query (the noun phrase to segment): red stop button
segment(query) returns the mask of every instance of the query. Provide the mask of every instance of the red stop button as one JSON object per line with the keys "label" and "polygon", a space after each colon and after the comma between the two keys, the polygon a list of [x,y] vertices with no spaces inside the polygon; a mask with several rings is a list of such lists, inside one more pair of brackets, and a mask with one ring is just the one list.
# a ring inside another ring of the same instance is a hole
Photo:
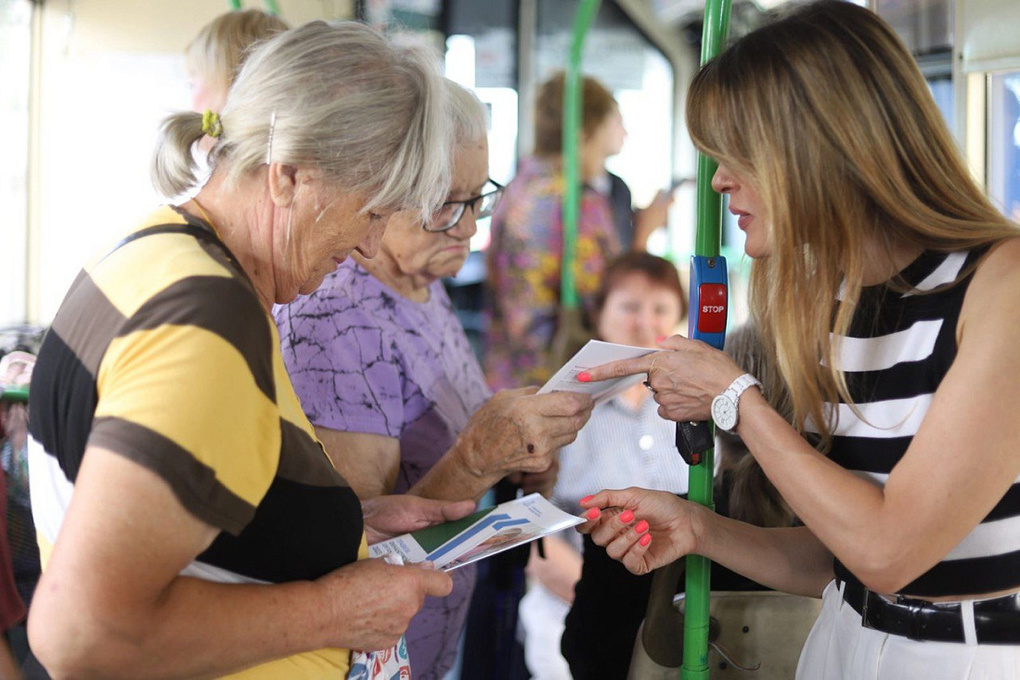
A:
{"label": "red stop button", "polygon": [[723,333],[726,325],[727,289],[724,284],[707,283],[699,285],[699,303],[697,327],[701,333]]}

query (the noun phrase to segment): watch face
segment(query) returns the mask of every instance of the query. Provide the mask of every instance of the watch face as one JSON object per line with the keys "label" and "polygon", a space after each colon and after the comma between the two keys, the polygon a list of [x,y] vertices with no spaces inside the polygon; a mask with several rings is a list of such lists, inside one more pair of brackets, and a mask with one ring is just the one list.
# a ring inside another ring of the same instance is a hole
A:
{"label": "watch face", "polygon": [[736,405],[726,396],[722,395],[715,397],[711,405],[711,411],[712,417],[716,425],[723,430],[730,431],[736,425],[737,417],[737,412]]}

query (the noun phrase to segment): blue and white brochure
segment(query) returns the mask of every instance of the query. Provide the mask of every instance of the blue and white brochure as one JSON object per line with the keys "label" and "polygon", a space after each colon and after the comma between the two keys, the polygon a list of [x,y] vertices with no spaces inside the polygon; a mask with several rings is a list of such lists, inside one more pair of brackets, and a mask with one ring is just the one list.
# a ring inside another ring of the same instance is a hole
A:
{"label": "blue and white brochure", "polygon": [[584,522],[583,518],[562,511],[537,493],[479,511],[462,519],[406,534],[369,546],[370,557],[383,557],[396,554],[406,563],[433,562],[437,568],[448,571],[551,534],[576,526]]}

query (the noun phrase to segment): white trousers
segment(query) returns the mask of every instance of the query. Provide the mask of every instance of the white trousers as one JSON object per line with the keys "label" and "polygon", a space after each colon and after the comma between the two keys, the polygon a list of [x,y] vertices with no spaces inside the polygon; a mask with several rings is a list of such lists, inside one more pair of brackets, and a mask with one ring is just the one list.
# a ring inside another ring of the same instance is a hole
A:
{"label": "white trousers", "polygon": [[801,654],[796,675],[797,680],[1020,680],[1020,645],[984,645],[910,640],[904,637],[887,634],[862,626],[860,614],[844,602],[834,580],[824,589],[822,610],[809,635]]}

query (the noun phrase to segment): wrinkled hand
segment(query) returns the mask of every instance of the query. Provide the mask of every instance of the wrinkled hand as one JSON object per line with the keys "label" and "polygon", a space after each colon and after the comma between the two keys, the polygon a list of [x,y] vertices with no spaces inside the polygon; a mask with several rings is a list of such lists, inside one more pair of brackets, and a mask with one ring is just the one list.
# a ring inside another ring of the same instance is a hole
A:
{"label": "wrinkled hand", "polygon": [[476,507],[474,501],[469,500],[452,502],[428,499],[412,495],[384,495],[362,501],[366,537],[369,545],[406,533],[445,522],[459,519],[471,513]]}
{"label": "wrinkled hand", "polygon": [[582,533],[589,533],[596,544],[604,547],[611,558],[621,562],[632,573],[642,575],[695,551],[697,546],[697,530],[695,521],[701,508],[668,492],[654,491],[633,487],[622,490],[607,490],[581,500],[582,507],[587,508],[588,521],[576,528]]}
{"label": "wrinkled hand", "polygon": [[475,474],[504,476],[513,472],[544,473],[553,465],[557,451],[563,446],[574,441],[578,432],[590,416],[593,405],[591,397],[583,393],[563,392],[536,395],[537,387],[501,391],[480,408],[469,421],[458,439],[457,448],[465,465]]}
{"label": "wrinkled hand", "polygon": [[709,419],[711,402],[744,372],[728,355],[702,342],[675,335],[658,344],[665,350],[633,359],[620,360],[595,367],[587,371],[592,381],[596,381],[643,373],[648,373],[648,382],[654,392],[654,399],[659,405],[658,413],[661,417],[678,422],[689,421],[704,421]]}
{"label": "wrinkled hand", "polygon": [[332,572],[315,582],[323,591],[323,603],[333,614],[333,629],[337,631],[333,646],[355,650],[370,651],[392,647],[406,630],[412,617],[420,610],[426,595],[440,597],[448,595],[452,589],[452,581],[449,575],[430,566],[420,565],[395,566],[378,559],[367,559],[350,564]]}

